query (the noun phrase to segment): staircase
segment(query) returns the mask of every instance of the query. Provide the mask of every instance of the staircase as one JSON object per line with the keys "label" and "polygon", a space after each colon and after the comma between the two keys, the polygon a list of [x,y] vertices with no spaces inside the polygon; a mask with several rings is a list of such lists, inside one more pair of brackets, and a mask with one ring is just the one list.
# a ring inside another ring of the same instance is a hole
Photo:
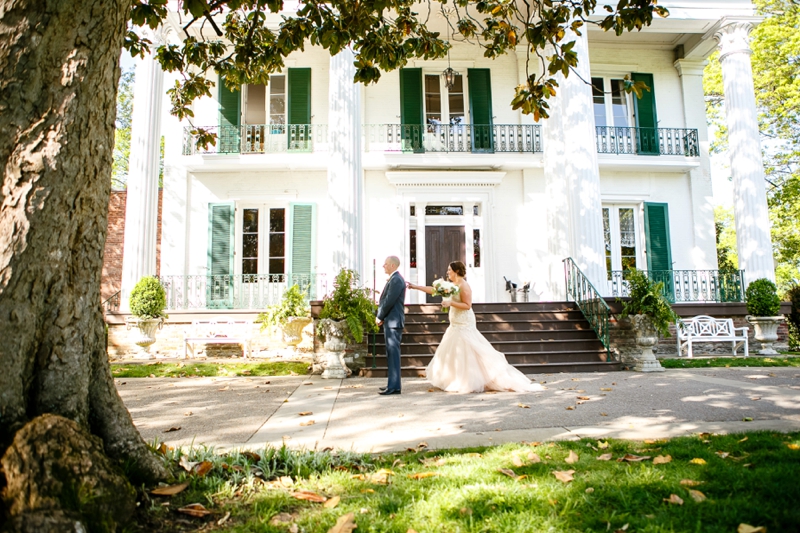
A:
{"label": "staircase", "polygon": [[[487,303],[474,305],[478,328],[496,349],[505,354],[508,362],[526,374],[569,372],[615,371],[620,369],[620,362],[604,362],[605,350],[583,315],[573,302],[533,302],[529,303]],[[447,313],[441,312],[440,306],[432,304],[406,305],[406,323],[401,346],[401,374],[405,377],[423,377],[425,368],[432,358],[448,325]],[[361,377],[384,377],[388,374],[384,336],[379,332],[376,336],[375,368],[372,368],[371,344],[365,367],[361,371]]]}

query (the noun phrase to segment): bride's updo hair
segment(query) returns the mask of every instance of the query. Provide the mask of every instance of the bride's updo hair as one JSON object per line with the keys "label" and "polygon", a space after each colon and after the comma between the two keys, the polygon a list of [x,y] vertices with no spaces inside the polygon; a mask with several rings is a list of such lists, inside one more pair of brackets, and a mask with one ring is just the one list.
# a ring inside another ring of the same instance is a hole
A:
{"label": "bride's updo hair", "polygon": [[454,261],[449,264],[450,269],[454,272],[460,277],[465,278],[466,276],[466,267],[464,263],[460,261]]}

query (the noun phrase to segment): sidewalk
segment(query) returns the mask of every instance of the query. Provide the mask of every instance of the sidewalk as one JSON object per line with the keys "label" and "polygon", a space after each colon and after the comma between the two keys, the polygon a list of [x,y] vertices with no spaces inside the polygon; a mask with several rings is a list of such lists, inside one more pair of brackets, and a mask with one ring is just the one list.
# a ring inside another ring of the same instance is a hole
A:
{"label": "sidewalk", "polygon": [[535,393],[452,394],[433,389],[424,378],[403,379],[403,395],[378,396],[378,387],[385,385],[385,379],[352,378],[344,380],[324,380],[317,376],[222,378],[116,378],[117,388],[146,441],[156,438],[170,445],[206,444],[221,450],[283,445],[298,448],[329,448],[373,452],[396,451],[426,443],[429,449],[494,445],[508,442],[610,437],[629,439],[662,438],[702,432],[724,433],[759,430],[800,431],[800,370],[796,368],[717,368],[709,369],[675,370],[648,374],[629,372],[534,375],[548,390]]}

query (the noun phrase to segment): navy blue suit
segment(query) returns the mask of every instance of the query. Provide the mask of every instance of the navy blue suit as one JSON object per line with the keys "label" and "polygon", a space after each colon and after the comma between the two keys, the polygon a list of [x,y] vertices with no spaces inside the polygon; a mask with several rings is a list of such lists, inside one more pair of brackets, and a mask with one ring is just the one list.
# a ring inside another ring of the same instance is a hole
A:
{"label": "navy blue suit", "polygon": [[386,349],[388,372],[388,379],[387,390],[401,391],[400,367],[401,369],[400,350],[402,335],[405,322],[404,303],[406,288],[405,281],[398,271],[394,271],[390,277],[381,295],[377,312],[377,318],[383,322],[383,329],[386,342]]}

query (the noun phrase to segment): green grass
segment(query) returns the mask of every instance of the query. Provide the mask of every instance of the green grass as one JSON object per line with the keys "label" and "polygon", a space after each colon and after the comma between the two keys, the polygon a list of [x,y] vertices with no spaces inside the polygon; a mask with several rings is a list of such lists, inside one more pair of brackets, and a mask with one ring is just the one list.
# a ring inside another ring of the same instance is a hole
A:
{"label": "green grass", "polygon": [[[181,471],[177,481],[189,481],[189,488],[173,497],[143,496],[138,519],[140,531],[183,531],[214,522],[213,529],[234,532],[288,532],[290,524],[270,524],[277,513],[288,513],[303,533],[327,532],[343,514],[354,513],[358,532],[482,532],[586,532],[603,531],[732,533],[742,523],[766,527],[770,532],[797,531],[800,526],[800,434],[755,433],[721,436],[705,434],[668,440],[642,442],[609,440],[605,450],[597,440],[550,443],[525,443],[478,449],[410,452],[372,456],[341,452],[293,452],[286,449],[261,450],[257,456],[238,453],[218,455],[206,447],[187,451],[191,461],[209,460],[214,466],[203,478]],[[305,490],[341,500],[335,508],[294,498],[291,492]],[[204,518],[188,518],[175,510],[190,503],[202,503],[213,514]],[[652,459],[636,462],[617,462],[627,454],[672,457],[667,464],[654,464]],[[560,482],[552,472],[575,470],[573,482]],[[174,465],[184,451],[164,449],[165,460]],[[374,477],[382,468],[393,472],[386,484]],[[688,490],[699,490],[708,499],[697,503]],[[580,457],[573,465],[564,462],[572,450]],[[664,502],[674,494],[683,500],[683,505]],[[283,476],[292,477],[289,487],[275,480]],[[613,453],[612,461],[597,460],[602,453]],[[411,479],[418,473],[435,473],[434,477]],[[698,482],[694,488],[681,484],[681,479]],[[514,479],[498,470],[513,470]],[[536,453],[542,462],[535,462],[529,454]],[[692,459],[702,459],[705,464],[692,464]],[[215,523],[231,513],[221,526]]]}
{"label": "green grass", "polygon": [[294,374],[306,375],[309,364],[305,362],[288,361],[286,362],[239,363],[167,363],[159,362],[142,364],[128,363],[111,363],[112,376],[119,378],[160,377],[186,377],[251,376],[280,376]]}
{"label": "green grass", "polygon": [[675,358],[660,359],[661,365],[665,368],[698,368],[721,367],[800,367],[800,357],[782,356],[763,357],[761,356],[752,356],[747,358],[741,357],[717,358],[695,358],[689,359],[684,357],[679,359]]}

